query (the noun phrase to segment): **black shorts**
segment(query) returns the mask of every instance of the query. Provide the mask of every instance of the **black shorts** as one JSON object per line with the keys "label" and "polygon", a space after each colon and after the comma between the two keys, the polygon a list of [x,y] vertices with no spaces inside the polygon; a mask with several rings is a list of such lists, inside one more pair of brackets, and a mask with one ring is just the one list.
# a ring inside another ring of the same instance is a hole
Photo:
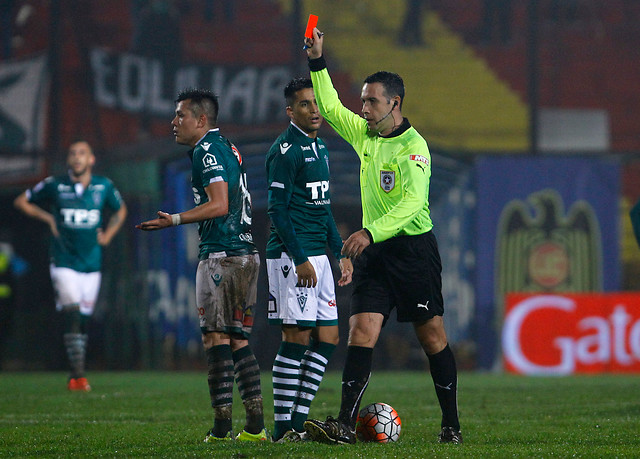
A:
{"label": "black shorts", "polygon": [[435,236],[430,232],[414,236],[399,236],[368,246],[354,262],[353,289],[350,315],[367,312],[382,313],[386,324],[392,308],[397,307],[397,321],[402,322],[417,322],[431,319],[435,316],[442,316],[444,311],[442,294],[441,261]]}

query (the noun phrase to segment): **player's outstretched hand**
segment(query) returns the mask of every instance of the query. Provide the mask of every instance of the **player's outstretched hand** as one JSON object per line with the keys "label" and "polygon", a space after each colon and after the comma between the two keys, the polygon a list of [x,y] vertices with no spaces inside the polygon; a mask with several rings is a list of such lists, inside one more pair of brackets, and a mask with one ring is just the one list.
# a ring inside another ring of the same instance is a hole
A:
{"label": "player's outstretched hand", "polygon": [[352,234],[344,243],[342,250],[342,254],[350,258],[355,258],[360,255],[365,248],[369,246],[371,242],[367,233],[364,229],[362,229]]}
{"label": "player's outstretched hand", "polygon": [[348,258],[342,258],[340,261],[341,277],[338,281],[338,286],[343,286],[347,285],[352,282],[353,266],[351,260]]}
{"label": "player's outstretched hand", "polygon": [[314,59],[318,58],[322,56],[323,40],[323,33],[316,27],[313,31],[313,38],[305,38],[304,40],[307,53],[309,58]]}
{"label": "player's outstretched hand", "polygon": [[297,286],[302,287],[311,288],[316,287],[317,283],[317,276],[314,268],[310,261],[305,262],[296,266],[296,272],[298,279]]}
{"label": "player's outstretched hand", "polygon": [[146,231],[150,231],[157,230],[173,226],[172,218],[170,214],[160,211],[157,212],[158,218],[156,219],[146,221],[136,225],[136,228]]}

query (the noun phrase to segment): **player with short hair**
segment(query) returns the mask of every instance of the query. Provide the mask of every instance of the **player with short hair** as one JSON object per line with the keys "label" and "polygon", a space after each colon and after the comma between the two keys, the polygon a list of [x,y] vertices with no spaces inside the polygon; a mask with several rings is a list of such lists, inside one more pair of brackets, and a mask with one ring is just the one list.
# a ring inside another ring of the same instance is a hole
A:
{"label": "player with short hair", "polygon": [[[102,247],[107,246],[123,224],[127,214],[127,209],[118,191],[110,179],[93,174],[92,169],[95,163],[95,157],[90,144],[82,139],[70,144],[67,157],[68,174],[48,177],[17,197],[14,202],[15,206],[25,214],[47,224],[53,236],[50,246],[51,265],[50,272],[56,296],[56,308],[64,315],[64,342],[71,369],[67,388],[72,391],[88,391],[92,389],[85,375],[86,352],[88,339],[88,322],[94,310],[101,283]],[[103,230],[103,211],[106,207],[114,212]]]}
{"label": "player with short hair", "polygon": [[417,337],[429,361],[431,374],[442,412],[440,442],[462,443],[457,408],[457,371],[454,356],[448,344],[442,317],[444,310],[441,288],[441,262],[430,216],[428,196],[431,160],[426,141],[401,114],[405,86],[400,76],[390,72],[376,72],[365,79],[361,94],[363,118],[342,105],[331,81],[322,52],[323,37],[316,27],[312,39],[306,39],[311,77],[321,113],[329,123],[356,151],[361,161],[360,180],[364,227],[351,235],[344,243],[342,253],[355,259],[348,350],[342,378],[342,400],[338,420],[328,416],[326,422],[311,420],[305,421],[305,429],[314,440],[332,443],[352,443],[356,441],[354,432],[360,402],[369,380],[372,363],[372,352],[383,326],[395,307],[400,322],[412,322]]}
{"label": "player with short hair", "polygon": [[328,246],[340,263],[341,275],[338,283],[341,287],[351,282],[352,268],[350,260],[341,255],[342,242],[330,208],[330,181],[328,148],[316,134],[322,123],[310,78],[297,78],[290,81],[284,89],[287,114],[291,120],[289,127],[275,140],[266,157],[268,188],[268,211],[272,224],[266,252],[270,295],[268,315],[270,323],[280,325],[282,332],[282,341],[273,365],[274,426],[273,441],[301,441],[305,438],[304,424],[330,358],[339,340],[338,329],[338,316],[333,275],[329,260],[325,253]]}
{"label": "player with short hair", "polygon": [[157,211],[158,218],[141,223],[135,227],[144,230],[158,230],[178,225],[197,222],[200,239],[199,262],[196,275],[196,300],[203,343],[208,363],[208,382],[211,402],[214,412],[214,424],[205,437],[204,442],[233,440],[232,425],[232,408],[234,375],[245,408],[246,422],[243,430],[234,439],[242,441],[266,441],[267,437],[264,421],[259,367],[248,341],[253,323],[253,306],[256,300],[258,271],[260,262],[251,231],[251,202],[242,158],[237,148],[221,134],[217,126],[218,98],[211,91],[200,89],[187,89],[179,94],[176,100],[175,116],[172,121],[173,132],[177,143],[191,147],[189,154],[192,164],[192,185],[196,207],[183,212],[173,214]]}

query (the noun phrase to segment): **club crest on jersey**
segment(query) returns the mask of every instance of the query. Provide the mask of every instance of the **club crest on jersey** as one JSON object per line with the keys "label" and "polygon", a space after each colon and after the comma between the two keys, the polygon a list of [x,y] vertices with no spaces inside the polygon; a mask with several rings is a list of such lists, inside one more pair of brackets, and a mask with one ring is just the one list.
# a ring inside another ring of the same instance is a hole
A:
{"label": "club crest on jersey", "polygon": [[380,173],[380,185],[383,190],[388,193],[395,187],[395,171],[389,171],[381,170]]}
{"label": "club crest on jersey", "polygon": [[101,201],[101,195],[100,191],[96,190],[95,189],[92,193],[92,199],[95,206],[99,206],[99,205]]}
{"label": "club crest on jersey", "polygon": [[298,303],[302,312],[304,312],[307,300],[307,294],[305,293],[296,293]]}
{"label": "club crest on jersey", "polygon": [[207,153],[202,159],[204,167],[209,167],[217,165],[217,161],[214,155],[210,153]]}

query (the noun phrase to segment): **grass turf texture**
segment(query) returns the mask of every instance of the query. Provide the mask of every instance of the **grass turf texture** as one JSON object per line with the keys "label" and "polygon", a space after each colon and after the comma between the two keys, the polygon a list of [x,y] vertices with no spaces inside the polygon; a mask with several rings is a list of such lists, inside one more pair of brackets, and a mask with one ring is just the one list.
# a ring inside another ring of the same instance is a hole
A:
{"label": "grass turf texture", "polygon": [[[459,378],[459,403],[465,445],[441,445],[436,443],[440,417],[434,390],[428,373],[410,372],[374,373],[362,405],[382,400],[396,408],[402,420],[402,432],[398,442],[391,444],[322,445],[315,443],[278,444],[251,444],[231,442],[208,444],[202,443],[205,433],[213,424],[205,373],[106,372],[88,374],[93,390],[89,393],[71,393],[66,390],[66,376],[61,373],[0,373],[0,457],[58,456],[63,457],[132,456],[193,457],[310,457],[314,458],[449,457],[638,457],[640,453],[640,402],[637,376],[580,376],[556,378],[530,378],[505,375],[462,373]],[[311,411],[311,417],[324,419],[326,415],[336,415],[339,407],[340,373],[327,373]],[[270,375],[262,374],[267,428],[273,427]],[[234,433],[243,427],[244,411],[236,392],[234,404]]]}

